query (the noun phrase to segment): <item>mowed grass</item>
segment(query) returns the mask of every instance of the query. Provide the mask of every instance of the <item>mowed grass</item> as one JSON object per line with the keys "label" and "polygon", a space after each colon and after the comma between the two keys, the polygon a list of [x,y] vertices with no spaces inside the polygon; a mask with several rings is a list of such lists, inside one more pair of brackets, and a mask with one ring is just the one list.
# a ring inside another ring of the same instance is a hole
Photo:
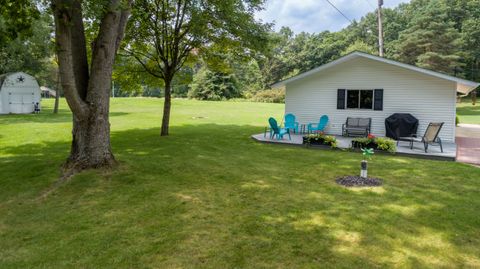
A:
{"label": "mowed grass", "polygon": [[159,137],[162,99],[132,99],[112,99],[111,120],[113,151],[120,164],[114,171],[89,171],[79,174],[44,198],[42,194],[53,186],[60,173],[60,167],[69,152],[71,116],[63,102],[60,115],[49,114],[53,103],[49,100],[44,102],[44,111],[39,115],[0,115],[0,268],[377,268],[480,268],[480,169],[459,163],[415,159],[377,154],[370,163],[369,174],[384,179],[384,186],[376,188],[349,189],[336,185],[335,178],[345,175],[359,174],[360,153],[311,149],[257,143],[250,139],[250,134],[262,132],[268,116],[282,117],[283,105],[240,102],[206,102],[179,100],[173,101],[171,137]]}
{"label": "mowed grass", "polygon": [[475,106],[473,105],[470,97],[467,98],[463,98],[461,103],[457,103],[457,114],[459,118],[460,123],[473,124],[480,124],[480,96]]}

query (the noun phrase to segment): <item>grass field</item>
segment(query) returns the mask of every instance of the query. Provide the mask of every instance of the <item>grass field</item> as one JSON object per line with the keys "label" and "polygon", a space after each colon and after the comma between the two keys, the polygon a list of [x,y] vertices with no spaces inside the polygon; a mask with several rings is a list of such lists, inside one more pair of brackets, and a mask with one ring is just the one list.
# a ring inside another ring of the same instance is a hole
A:
{"label": "grass field", "polygon": [[471,100],[470,98],[464,98],[461,103],[457,104],[457,114],[459,117],[460,123],[475,124],[480,124],[480,96],[479,98],[479,102],[474,106],[472,105]]}
{"label": "grass field", "polygon": [[45,197],[41,196],[59,178],[60,166],[69,151],[71,117],[63,102],[61,114],[50,114],[52,103],[46,100],[44,112],[39,115],[9,115],[0,117],[0,268],[378,268],[431,268],[480,267],[480,169],[459,163],[423,160],[383,155],[375,156],[369,166],[370,175],[385,179],[382,188],[348,189],[336,185],[335,178],[358,173],[361,154],[341,151],[329,151],[256,143],[248,137],[252,134],[262,132],[267,116],[281,117],[284,105],[241,102],[206,102],[179,100],[173,101],[171,137],[159,137],[162,101],[158,99],[114,99],[112,103],[111,122],[113,151],[120,164],[114,171],[88,171],[76,176]]}

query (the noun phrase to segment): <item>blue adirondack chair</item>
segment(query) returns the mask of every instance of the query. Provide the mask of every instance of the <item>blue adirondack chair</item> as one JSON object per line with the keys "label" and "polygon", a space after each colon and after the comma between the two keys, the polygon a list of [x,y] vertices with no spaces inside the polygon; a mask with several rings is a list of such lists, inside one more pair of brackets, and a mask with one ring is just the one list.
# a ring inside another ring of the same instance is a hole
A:
{"label": "blue adirondack chair", "polygon": [[327,115],[322,115],[320,118],[319,122],[318,124],[314,123],[309,123],[307,127],[308,133],[315,132],[319,132],[324,131],[328,123],[329,119]]}
{"label": "blue adirondack chair", "polygon": [[283,139],[284,134],[288,134],[290,141],[291,139],[291,138],[289,130],[284,128],[280,128],[278,125],[277,121],[272,117],[270,117],[269,120],[268,119],[271,128],[270,137],[272,139],[276,137],[278,139]]}
{"label": "blue adirondack chair", "polygon": [[297,133],[299,130],[299,123],[295,121],[295,117],[296,118],[294,114],[288,113],[290,114],[286,114],[284,118],[284,125],[285,129],[292,130],[293,130],[294,133]]}

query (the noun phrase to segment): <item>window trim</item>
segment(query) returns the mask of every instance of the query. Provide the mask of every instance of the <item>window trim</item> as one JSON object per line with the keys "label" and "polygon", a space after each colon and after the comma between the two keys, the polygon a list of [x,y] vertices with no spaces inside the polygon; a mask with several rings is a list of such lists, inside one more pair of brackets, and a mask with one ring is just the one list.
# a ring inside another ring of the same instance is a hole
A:
{"label": "window trim", "polygon": [[[350,110],[370,110],[374,111],[375,105],[375,89],[355,89],[351,88],[353,89],[345,89],[345,99],[344,101],[345,105],[345,109]],[[371,91],[372,93],[372,104],[371,108],[360,108],[361,100],[361,91]],[[358,107],[356,108],[349,108],[348,105],[348,92],[350,91],[359,91],[358,98]]]}

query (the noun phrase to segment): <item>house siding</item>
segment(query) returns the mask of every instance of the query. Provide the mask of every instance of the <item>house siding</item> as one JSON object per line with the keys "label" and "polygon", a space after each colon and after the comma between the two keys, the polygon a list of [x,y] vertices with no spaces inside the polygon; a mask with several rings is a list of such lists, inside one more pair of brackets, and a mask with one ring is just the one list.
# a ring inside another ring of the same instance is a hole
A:
{"label": "house siding", "polygon": [[[366,58],[357,58],[346,62],[342,63],[318,73],[290,83],[286,85],[286,98],[285,113],[293,113],[301,124],[314,122],[318,122],[320,116],[324,114],[329,116],[330,122],[326,130],[326,133],[340,135],[347,117],[372,117],[372,126],[371,133],[377,136],[385,136],[385,127],[384,122],[387,117],[394,113],[410,113],[419,120],[418,135],[423,134],[429,122],[445,122],[439,137],[446,141],[455,141],[456,83]],[[337,109],[337,89],[383,89],[383,111],[351,109]]]}

